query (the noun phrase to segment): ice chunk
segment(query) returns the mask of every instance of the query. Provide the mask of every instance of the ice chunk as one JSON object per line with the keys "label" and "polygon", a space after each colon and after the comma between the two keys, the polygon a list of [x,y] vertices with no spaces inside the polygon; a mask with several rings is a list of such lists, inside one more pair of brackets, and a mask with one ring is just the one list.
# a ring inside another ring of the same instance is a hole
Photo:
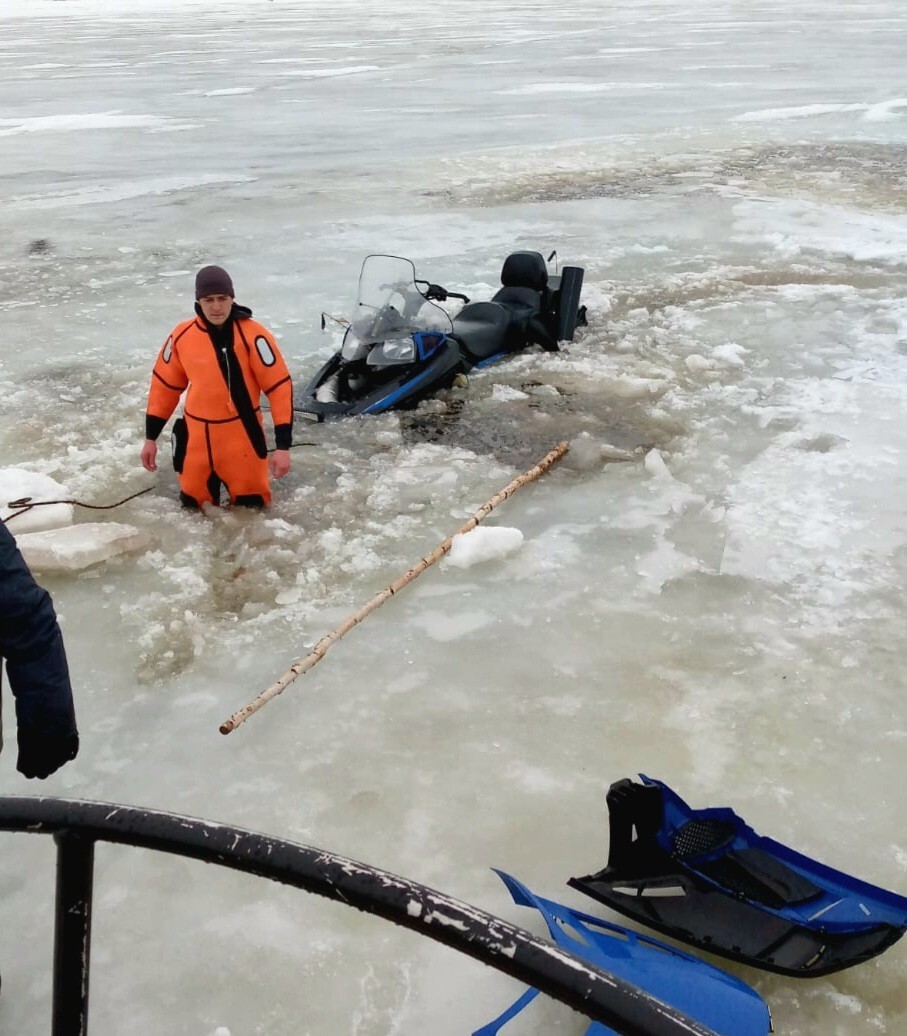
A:
{"label": "ice chunk", "polygon": [[745,366],[743,357],[750,351],[734,342],[729,342],[713,349],[712,354],[715,359],[728,366],[741,367]]}
{"label": "ice chunk", "polygon": [[123,553],[143,550],[151,544],[151,535],[130,525],[118,523],[85,523],[59,528],[27,533],[17,537],[17,543],[26,561],[32,569],[39,571],[78,571],[107,560]]}
{"label": "ice chunk", "polygon": [[658,538],[652,550],[636,561],[636,570],[642,581],[645,588],[649,591],[660,592],[667,583],[694,572],[703,570],[701,564],[694,558],[677,549],[674,545],[663,538]]}
{"label": "ice chunk", "polygon": [[520,400],[528,398],[526,393],[511,386],[497,383],[493,386],[492,393],[492,400],[496,402],[502,402]]}
{"label": "ice chunk", "polygon": [[610,460],[629,461],[634,459],[634,454],[630,451],[610,443],[605,442],[601,444],[601,452],[603,460]]}
{"label": "ice chunk", "polygon": [[10,531],[15,535],[70,525],[73,519],[73,507],[69,504],[46,504],[26,511],[8,506],[12,502],[27,498],[35,502],[66,499],[70,495],[67,489],[48,476],[21,468],[1,468],[0,473],[0,519],[5,520],[15,513],[9,525]]}
{"label": "ice chunk", "polygon": [[594,440],[588,432],[583,432],[570,442],[570,449],[568,463],[574,470],[585,471],[591,471],[600,468],[605,462],[615,460],[628,461],[634,459],[633,453],[609,443],[602,443]]}
{"label": "ice chunk", "polygon": [[672,477],[661,455],[658,450],[653,448],[645,455],[644,462],[644,466],[647,472],[655,478],[667,481],[671,481]]}
{"label": "ice chunk", "polygon": [[562,394],[555,384],[541,383],[528,386],[525,394],[528,396],[545,397],[543,396],[554,397],[558,397]]}
{"label": "ice chunk", "polygon": [[697,372],[710,369],[711,365],[710,362],[700,354],[692,353],[685,358],[685,364],[690,371]]}
{"label": "ice chunk", "polygon": [[519,529],[507,527],[488,527],[478,526],[469,532],[455,536],[446,563],[454,567],[467,568],[475,564],[504,557],[516,551],[521,547],[524,537]]}

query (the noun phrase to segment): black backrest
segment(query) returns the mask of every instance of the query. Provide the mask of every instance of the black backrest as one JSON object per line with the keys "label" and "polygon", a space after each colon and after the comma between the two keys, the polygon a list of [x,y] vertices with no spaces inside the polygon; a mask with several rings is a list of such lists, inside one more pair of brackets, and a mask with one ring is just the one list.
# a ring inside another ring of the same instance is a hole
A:
{"label": "black backrest", "polygon": [[543,256],[539,252],[525,251],[514,253],[507,257],[503,266],[501,276],[502,285],[506,287],[529,288],[538,292],[544,292],[548,282],[548,272]]}

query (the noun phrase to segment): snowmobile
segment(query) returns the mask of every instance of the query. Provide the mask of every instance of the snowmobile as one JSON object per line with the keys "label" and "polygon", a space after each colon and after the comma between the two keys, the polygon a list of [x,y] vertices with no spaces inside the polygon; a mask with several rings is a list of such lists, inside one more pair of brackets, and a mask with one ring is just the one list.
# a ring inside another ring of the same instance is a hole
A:
{"label": "snowmobile", "polygon": [[[500,288],[490,301],[471,302],[468,296],[416,278],[414,265],[408,258],[370,254],[362,264],[357,300],[340,348],[322,367],[306,387],[294,410],[312,420],[383,412],[389,409],[411,407],[437,390],[450,387],[458,375],[535,344],[556,352],[559,341],[571,340],[577,325],[585,322],[585,311],[579,305],[584,270],[574,266],[563,267],[559,275],[550,275],[545,259],[539,252],[513,252],[503,264]],[[465,303],[453,318],[438,304],[455,298]]]}

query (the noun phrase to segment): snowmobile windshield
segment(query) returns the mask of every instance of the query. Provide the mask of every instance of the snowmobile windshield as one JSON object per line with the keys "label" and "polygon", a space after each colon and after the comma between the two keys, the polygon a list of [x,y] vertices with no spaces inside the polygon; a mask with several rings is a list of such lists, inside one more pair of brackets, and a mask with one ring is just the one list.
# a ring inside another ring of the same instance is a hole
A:
{"label": "snowmobile windshield", "polygon": [[344,359],[351,360],[366,357],[370,367],[413,362],[419,354],[416,336],[423,332],[447,334],[452,331],[451,320],[445,311],[425,298],[417,286],[414,266],[409,259],[383,255],[370,255],[364,261],[360,275],[358,295],[349,329],[345,337],[342,350]]}

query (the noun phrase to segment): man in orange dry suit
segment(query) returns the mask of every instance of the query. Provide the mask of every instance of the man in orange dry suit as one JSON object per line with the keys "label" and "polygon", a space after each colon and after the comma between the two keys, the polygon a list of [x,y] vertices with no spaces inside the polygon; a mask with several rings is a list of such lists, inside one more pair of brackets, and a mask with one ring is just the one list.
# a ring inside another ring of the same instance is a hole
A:
{"label": "man in orange dry suit", "polygon": [[[165,342],[154,366],[146,414],[146,437],[140,460],[147,471],[157,471],[155,442],[188,386],[183,417],[174,424],[174,466],[179,474],[181,502],[188,507],[200,507],[206,503],[219,504],[221,484],[225,487],[233,504],[255,507],[270,505],[269,473],[278,479],[289,472],[293,414],[291,377],[270,331],[251,319],[251,309],[235,304],[233,284],[227,272],[218,266],[206,266],[196,274],[196,317],[176,326]],[[261,392],[269,398],[274,423],[276,448],[268,461],[260,407]]]}

